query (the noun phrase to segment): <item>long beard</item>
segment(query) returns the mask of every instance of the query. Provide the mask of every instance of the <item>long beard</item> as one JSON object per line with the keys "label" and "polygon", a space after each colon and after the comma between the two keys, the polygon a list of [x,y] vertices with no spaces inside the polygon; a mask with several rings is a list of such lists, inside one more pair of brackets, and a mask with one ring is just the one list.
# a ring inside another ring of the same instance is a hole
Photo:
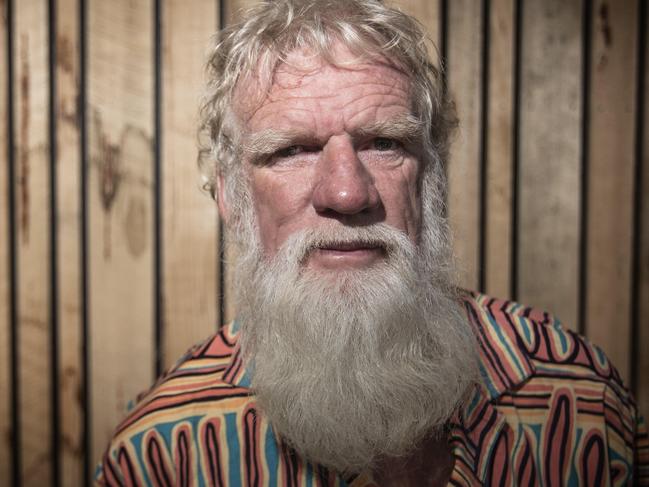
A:
{"label": "long beard", "polygon": [[[429,210],[424,213],[424,229],[419,246],[414,246],[405,234],[385,224],[362,227],[331,226],[294,234],[271,260],[264,256],[252,227],[237,267],[237,303],[241,327],[241,346],[252,375],[252,387],[260,407],[278,436],[305,458],[344,473],[353,473],[372,467],[381,457],[404,456],[423,438],[438,435],[477,377],[476,346],[469,324],[451,282],[451,260],[444,222]],[[384,261],[367,269],[354,269],[341,272],[308,270],[303,265],[311,250],[323,244],[359,241],[382,245],[386,256]]]}

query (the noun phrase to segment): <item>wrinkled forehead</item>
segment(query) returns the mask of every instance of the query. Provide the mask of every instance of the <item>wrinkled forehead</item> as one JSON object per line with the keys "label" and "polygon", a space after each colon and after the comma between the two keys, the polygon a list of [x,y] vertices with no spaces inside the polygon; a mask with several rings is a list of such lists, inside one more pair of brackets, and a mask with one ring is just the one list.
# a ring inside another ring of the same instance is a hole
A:
{"label": "wrinkled forehead", "polygon": [[385,57],[377,57],[369,58],[361,54],[352,53],[349,49],[337,43],[326,58],[312,50],[303,49],[294,51],[280,59],[263,59],[254,71],[248,73],[239,80],[234,90],[231,104],[235,117],[245,126],[252,115],[267,101],[280,93],[297,93],[301,88],[316,87],[321,95],[326,96],[329,88],[326,81],[334,73],[339,76],[348,76],[351,80],[356,73],[370,70],[383,80],[388,85],[397,86],[410,92],[410,80],[400,68]]}

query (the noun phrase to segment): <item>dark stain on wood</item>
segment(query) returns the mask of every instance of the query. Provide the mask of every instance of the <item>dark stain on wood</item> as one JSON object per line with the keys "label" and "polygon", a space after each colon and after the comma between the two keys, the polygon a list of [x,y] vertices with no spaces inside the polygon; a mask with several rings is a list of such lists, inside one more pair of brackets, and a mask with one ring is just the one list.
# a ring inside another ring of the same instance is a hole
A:
{"label": "dark stain on wood", "polygon": [[20,318],[21,324],[26,328],[28,327],[38,329],[43,331],[47,330],[48,325],[46,321],[42,317],[23,314]]}
{"label": "dark stain on wood", "polygon": [[[74,399],[77,404],[83,408],[83,397],[80,393],[81,388],[79,386],[79,370],[72,366],[66,366],[62,372],[60,378],[60,385],[61,389],[74,391]],[[74,435],[69,432],[63,432],[60,438],[62,449],[75,457],[80,457],[82,454],[82,447],[80,435]]]}
{"label": "dark stain on wood", "polygon": [[9,427],[4,428],[2,432],[2,440],[6,446],[11,447],[12,447],[13,443],[13,430],[11,426],[7,426]]}
{"label": "dark stain on wood", "polygon": [[96,109],[93,113],[93,126],[97,141],[95,162],[98,168],[99,176],[99,198],[103,209],[104,231],[103,253],[106,260],[110,259],[112,254],[111,245],[112,240],[111,235],[111,218],[110,214],[121,184],[120,161],[121,153],[119,144],[111,141],[109,137],[104,131],[100,112]]}
{"label": "dark stain on wood", "polygon": [[600,31],[603,38],[605,47],[609,49],[612,45],[613,41],[612,28],[611,30],[609,11],[609,7],[607,2],[603,2],[600,6],[598,11],[598,15],[600,23]]}
{"label": "dark stain on wood", "polygon": [[71,366],[66,366],[63,370],[60,376],[60,387],[63,389],[67,389],[72,385],[76,384],[77,380],[77,369]]}
{"label": "dark stain on wood", "polygon": [[119,145],[112,143],[106,134],[102,133],[99,142],[99,150],[100,154],[99,163],[99,189],[100,199],[104,213],[104,257],[109,260],[112,254],[111,247],[112,237],[111,216],[110,214],[121,184],[121,176],[119,168],[120,164],[120,150]]}
{"label": "dark stain on wood", "polygon": [[80,122],[81,118],[80,107],[81,103],[79,91],[77,89],[75,95],[71,95],[64,93],[59,93],[57,104],[56,113],[57,119],[59,123],[72,127],[77,133],[80,129]]}
{"label": "dark stain on wood", "polygon": [[104,236],[104,257],[109,260],[112,254],[111,245],[112,241],[111,210],[117,195],[121,182],[121,176],[119,171],[120,155],[119,147],[109,142],[107,138],[103,138],[100,142],[101,151],[100,180],[100,198],[104,212],[104,223],[105,227]]}
{"label": "dark stain on wood", "polygon": [[[132,184],[141,185],[145,191],[151,183],[128,175],[124,163],[125,152],[131,156],[135,154],[150,155],[152,151],[152,142],[149,136],[143,130],[128,124],[123,127],[117,141],[111,140],[104,130],[100,112],[96,109],[93,113],[94,130],[97,137],[96,163],[99,171],[99,194],[104,216],[104,258],[110,259],[112,254],[112,236],[111,213],[121,188],[127,180]],[[130,254],[136,257],[140,256],[145,250],[149,242],[147,231],[147,206],[144,199],[133,196],[127,203],[124,226],[127,248]]]}
{"label": "dark stain on wood", "polygon": [[56,50],[56,61],[58,66],[66,73],[73,73],[74,67],[74,56],[75,50],[72,42],[66,35],[60,35],[57,37]]}
{"label": "dark stain on wood", "polygon": [[79,439],[73,438],[70,434],[64,433],[61,437],[61,441],[62,449],[64,450],[76,458],[81,458],[83,453],[82,445]]}
{"label": "dark stain on wood", "polygon": [[130,254],[136,257],[141,256],[146,249],[148,241],[147,234],[147,216],[146,205],[142,198],[132,196],[129,201],[126,216],[124,223],[127,245]]}
{"label": "dark stain on wood", "polygon": [[102,134],[99,143],[100,159],[99,157],[100,177],[100,197],[102,206],[105,212],[110,212],[114,203],[116,197],[121,183],[120,166],[120,158],[121,154],[119,145],[112,143],[106,134]]}
{"label": "dark stain on wood", "polygon": [[18,183],[18,187],[20,202],[20,213],[19,218],[21,235],[23,243],[27,244],[29,241],[30,197],[29,188],[30,166],[29,162],[29,134],[30,112],[30,78],[29,55],[29,37],[24,33],[21,38],[20,60],[21,60],[20,83],[20,126],[18,152],[19,152]]}
{"label": "dark stain on wood", "polygon": [[82,102],[78,76],[76,75],[74,61],[74,57],[78,52],[70,40],[64,36],[60,36],[57,40],[57,52],[58,50],[57,64],[62,74],[58,76],[64,79],[59,80],[60,86],[57,98],[56,114],[58,122],[71,126],[76,130],[80,130],[81,113],[80,109]]}
{"label": "dark stain on wood", "polygon": [[77,96],[71,99],[70,97],[60,96],[58,101],[57,110],[57,117],[60,122],[70,125],[76,129],[79,129],[79,122],[80,118],[79,107],[79,97]]}

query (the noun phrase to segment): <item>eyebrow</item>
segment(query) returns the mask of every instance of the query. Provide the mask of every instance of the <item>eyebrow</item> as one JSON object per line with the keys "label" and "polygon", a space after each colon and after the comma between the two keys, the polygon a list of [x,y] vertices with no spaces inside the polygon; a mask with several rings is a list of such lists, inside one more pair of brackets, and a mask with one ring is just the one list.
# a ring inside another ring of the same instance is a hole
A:
{"label": "eyebrow", "polygon": [[[289,130],[267,129],[244,136],[243,152],[246,156],[250,157],[253,163],[271,155],[279,150],[291,145],[314,143],[318,139],[301,130]],[[423,133],[423,122],[411,114],[405,114],[390,119],[377,121],[367,125],[352,130],[352,137],[357,138],[385,137],[407,142],[411,142],[422,139]]]}
{"label": "eyebrow", "polygon": [[407,142],[411,142],[420,139],[423,135],[423,122],[409,113],[405,115],[396,117],[391,119],[378,121],[363,127],[361,127],[354,131],[359,136],[366,138],[371,137],[382,137],[391,138]]}
{"label": "eyebrow", "polygon": [[250,157],[254,161],[270,155],[287,146],[295,144],[295,140],[304,140],[304,134],[298,131],[268,129],[248,135],[244,140],[243,149],[244,154]]}

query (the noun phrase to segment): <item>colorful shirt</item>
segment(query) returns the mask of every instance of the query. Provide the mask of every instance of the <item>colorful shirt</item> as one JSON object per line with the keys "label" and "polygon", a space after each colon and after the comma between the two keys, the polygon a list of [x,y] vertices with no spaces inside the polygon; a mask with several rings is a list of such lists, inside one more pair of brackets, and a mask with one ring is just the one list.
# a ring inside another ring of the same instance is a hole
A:
{"label": "colorful shirt", "polygon": [[[486,485],[571,485],[649,485],[649,438],[631,395],[601,350],[576,333],[562,328],[551,315],[511,302],[495,300],[481,294],[465,297],[466,312],[478,339],[482,379],[470,398],[451,419],[449,439],[455,462],[449,485],[463,486]],[[334,472],[306,462],[278,441],[264,415],[258,411],[237,343],[238,327],[235,322],[192,350],[150,390],[117,429],[97,471],[97,485],[226,486],[336,486],[367,487],[376,485],[368,472],[353,479],[343,479]]]}

